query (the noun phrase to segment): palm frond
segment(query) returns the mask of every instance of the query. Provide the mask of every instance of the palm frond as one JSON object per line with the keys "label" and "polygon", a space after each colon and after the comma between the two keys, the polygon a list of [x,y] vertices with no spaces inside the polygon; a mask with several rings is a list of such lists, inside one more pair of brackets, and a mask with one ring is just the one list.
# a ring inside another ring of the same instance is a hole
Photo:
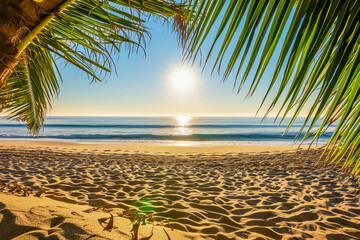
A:
{"label": "palm frond", "polygon": [[121,46],[126,46],[128,51],[135,50],[144,49],[145,45],[145,36],[150,34],[146,26],[144,18],[148,18],[149,15],[154,16],[160,16],[166,19],[171,16],[181,13],[181,5],[170,4],[159,0],[144,1],[134,0],[129,1],[125,0],[109,0],[105,1],[95,0],[77,0],[72,3],[61,12],[57,13],[53,19],[45,26],[32,42],[45,49],[66,62],[74,65],[88,74],[91,79],[99,81],[104,77],[99,73],[110,72],[114,64],[111,55],[114,51],[119,52]]}
{"label": "palm frond", "polygon": [[46,113],[49,107],[51,107],[51,99],[58,94],[59,86],[53,66],[54,60],[50,54],[33,44],[30,44],[25,51],[27,56],[22,58],[16,67],[15,72],[10,77],[7,82],[7,86],[0,93],[0,98],[4,109],[9,116],[8,118],[20,121],[25,121],[31,134],[36,134],[42,125]]}
{"label": "palm frond", "polygon": [[26,120],[30,133],[37,134],[43,123],[46,114],[51,105],[51,99],[57,95],[59,90],[58,81],[62,73],[54,74],[58,64],[61,60],[67,64],[71,64],[87,74],[90,80],[101,81],[106,73],[110,72],[115,66],[112,56],[113,52],[119,52],[124,45],[130,51],[145,50],[145,37],[150,34],[145,24],[148,17],[157,17],[174,23],[174,28],[179,34],[180,38],[184,36],[184,24],[180,22],[184,15],[183,4],[170,3],[160,0],[75,0],[64,0],[55,12],[48,13],[39,24],[32,29],[28,29],[28,33],[18,42],[18,48],[21,53],[20,62],[8,80],[6,88],[0,90],[0,103],[9,115],[10,119]]}
{"label": "palm frond", "polygon": [[[359,103],[360,99],[360,80],[359,76],[360,64],[359,50],[360,46],[360,1],[305,0],[307,1],[286,0],[282,1],[276,0],[264,1],[246,0],[242,1],[208,0],[191,0],[188,6],[191,14],[189,18],[189,36],[187,40],[187,51],[186,58],[195,59],[200,51],[206,52],[205,66],[213,54],[215,61],[212,69],[221,72],[225,81],[233,71],[236,77],[234,86],[241,90],[245,82],[249,81],[248,97],[252,95],[263,81],[265,70],[269,70],[269,61],[275,58],[276,49],[280,49],[275,68],[271,69],[272,76],[260,107],[264,105],[271,92],[275,92],[266,115],[278,105],[279,109],[277,116],[287,117],[291,109],[295,110],[288,129],[308,102],[313,104],[309,111],[308,115],[301,131],[306,129],[305,139],[310,136],[316,122],[322,121],[314,136],[314,140],[322,134],[328,127],[336,122],[337,126],[329,142],[327,150],[331,150],[327,160],[332,159],[337,162],[346,155],[344,169],[353,168],[352,174],[357,175],[360,171],[360,133],[359,129],[360,117]],[[205,51],[203,45],[205,41],[210,41],[211,47]],[[215,30],[214,38],[208,33]]]}

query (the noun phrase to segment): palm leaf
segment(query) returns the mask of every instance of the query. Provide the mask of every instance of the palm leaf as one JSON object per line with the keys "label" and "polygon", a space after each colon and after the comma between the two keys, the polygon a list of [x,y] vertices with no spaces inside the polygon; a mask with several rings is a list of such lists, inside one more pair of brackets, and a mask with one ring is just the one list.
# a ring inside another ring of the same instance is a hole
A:
{"label": "palm leaf", "polygon": [[30,132],[31,133],[35,134],[42,125],[44,117],[50,105],[52,97],[58,93],[59,87],[56,75],[53,69],[53,58],[48,52],[44,51],[35,45],[31,43],[26,50],[26,59],[24,56],[16,67],[15,71],[8,80],[6,88],[0,91],[0,100],[2,98],[3,108],[5,108],[10,119],[25,121]]}
{"label": "palm leaf", "polygon": [[[263,1],[248,0],[240,1],[191,0],[188,6],[189,12],[193,13],[188,19],[190,25],[188,34],[186,59],[195,59],[200,51],[206,54],[204,68],[213,54],[215,62],[211,69],[218,69],[225,81],[234,72],[236,76],[234,86],[240,91],[247,80],[250,84],[248,91],[249,96],[253,95],[260,83],[264,84],[263,77],[265,70],[269,70],[269,60],[277,60],[276,66],[272,70],[272,77],[260,107],[264,106],[266,98],[273,94],[266,116],[275,106],[279,108],[277,115],[283,120],[294,109],[287,131],[308,102],[312,104],[307,117],[299,134],[306,129],[304,140],[312,135],[314,142],[330,126],[336,122],[336,128],[328,144],[327,150],[330,150],[325,161],[334,162],[339,162],[342,157],[346,157],[344,169],[352,168],[352,174],[357,175],[360,171],[360,133],[359,129],[360,117],[359,103],[360,99],[360,54],[360,2],[348,0],[341,1],[327,0],[309,0],[303,1],[287,0],[281,1],[277,0]],[[211,42],[211,47],[203,50],[205,41]],[[275,49],[281,49],[278,58],[274,59]],[[320,121],[321,125],[313,134],[315,123]],[[215,35],[207,34],[212,31],[218,31]],[[239,83],[236,78],[242,78]]]}
{"label": "palm leaf", "polygon": [[54,74],[60,59],[67,64],[71,64],[87,74],[91,80],[100,81],[115,67],[112,57],[114,52],[119,52],[123,47],[130,52],[145,49],[145,37],[151,35],[145,25],[146,21],[149,17],[163,18],[165,22],[173,22],[174,29],[179,32],[179,36],[184,38],[185,28],[183,21],[183,4],[170,3],[160,0],[75,0],[64,0],[59,6],[58,11],[45,16],[39,24],[29,31],[27,35],[19,41],[18,48],[21,53],[20,60],[7,82],[7,86],[0,91],[0,103],[7,113],[10,119],[25,120],[31,133],[36,135],[43,124],[44,118],[51,105],[51,101],[59,92],[58,80],[61,79],[61,73]]}

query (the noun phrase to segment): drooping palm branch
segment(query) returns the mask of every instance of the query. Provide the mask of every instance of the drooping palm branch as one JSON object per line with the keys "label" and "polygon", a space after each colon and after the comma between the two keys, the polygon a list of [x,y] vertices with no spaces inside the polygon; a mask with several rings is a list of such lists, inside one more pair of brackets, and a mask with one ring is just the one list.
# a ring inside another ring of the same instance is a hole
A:
{"label": "drooping palm branch", "polygon": [[[251,83],[248,93],[250,97],[260,84],[264,85],[263,78],[265,70],[269,70],[269,63],[271,59],[278,61],[272,72],[272,77],[260,107],[263,106],[271,91],[275,92],[268,109],[267,114],[277,105],[280,109],[277,115],[285,119],[291,109],[295,110],[288,127],[290,127],[308,102],[312,104],[301,131],[306,130],[305,139],[310,136],[316,122],[321,121],[321,126],[315,131],[314,140],[324,132],[328,126],[337,123],[336,128],[327,146],[328,153],[326,161],[339,162],[343,156],[347,157],[342,169],[352,169],[352,174],[357,175],[360,171],[360,75],[360,1],[346,0],[242,0],[237,1],[215,0],[190,0],[188,7],[190,12],[186,57],[190,59],[198,58],[200,51],[205,52],[205,66],[212,55],[215,62],[212,67],[213,71],[218,70],[223,76],[225,81],[231,73],[237,74],[234,86],[240,92],[246,80]],[[206,41],[212,44],[208,50],[203,47]],[[281,49],[278,58],[274,57],[277,48]],[[254,70],[254,77],[250,74]]]}
{"label": "drooping palm branch", "polygon": [[73,65],[85,72],[92,80],[101,81],[104,75],[114,67],[111,53],[118,51],[124,46],[130,51],[143,51],[145,44],[145,37],[150,34],[145,24],[147,19],[151,16],[161,18],[165,21],[172,22],[180,37],[184,35],[183,23],[184,16],[183,5],[161,0],[38,0],[25,0],[21,1],[5,0],[0,3],[0,104],[11,119],[26,120],[29,132],[36,135],[41,127],[47,110],[51,105],[51,99],[58,94],[59,88],[58,82],[61,78],[61,73],[57,71],[57,59]]}

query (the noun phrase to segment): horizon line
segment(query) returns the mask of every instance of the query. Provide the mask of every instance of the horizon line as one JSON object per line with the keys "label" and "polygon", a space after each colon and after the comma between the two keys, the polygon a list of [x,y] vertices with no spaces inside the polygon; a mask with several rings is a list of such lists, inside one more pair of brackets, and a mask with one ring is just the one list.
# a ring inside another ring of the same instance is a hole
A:
{"label": "horizon line", "polygon": [[[230,117],[237,118],[245,117],[248,118],[264,118],[264,116],[260,116],[242,115],[194,115],[186,114],[183,114],[179,115],[49,115],[45,117],[215,117],[221,117],[232,118]],[[271,116],[266,116],[265,119],[268,118],[274,118],[277,116],[275,115],[269,115]],[[305,117],[307,116],[298,116],[301,118]],[[283,117],[278,117],[278,119],[281,119]],[[292,118],[290,117],[285,117],[288,118]]]}

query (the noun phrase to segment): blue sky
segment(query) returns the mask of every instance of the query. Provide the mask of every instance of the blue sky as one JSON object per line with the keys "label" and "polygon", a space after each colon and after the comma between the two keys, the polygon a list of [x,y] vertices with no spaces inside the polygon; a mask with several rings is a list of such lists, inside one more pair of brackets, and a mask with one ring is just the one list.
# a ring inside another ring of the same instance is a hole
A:
{"label": "blue sky", "polygon": [[[211,60],[208,68],[202,73],[197,61],[193,66],[188,64],[185,68],[191,68],[195,82],[189,91],[177,91],[171,82],[175,72],[182,68],[182,50],[178,45],[176,34],[172,32],[170,27],[161,23],[150,20],[149,25],[152,39],[147,41],[146,55],[133,53],[129,56],[125,49],[113,56],[116,61],[117,74],[113,71],[110,77],[106,77],[102,83],[91,83],[84,73],[71,66],[60,66],[63,79],[59,96],[53,103],[53,107],[49,112],[48,116],[168,116],[181,115],[204,116],[255,116],[256,111],[267,88],[267,83],[271,77],[271,71],[266,71],[263,83],[253,97],[244,100],[246,89],[237,95],[233,88],[234,75],[233,73],[225,83],[221,83],[221,77],[217,74],[210,75]],[[276,61],[271,61],[269,69],[274,68]],[[205,49],[209,48],[209,43],[205,43]]]}

